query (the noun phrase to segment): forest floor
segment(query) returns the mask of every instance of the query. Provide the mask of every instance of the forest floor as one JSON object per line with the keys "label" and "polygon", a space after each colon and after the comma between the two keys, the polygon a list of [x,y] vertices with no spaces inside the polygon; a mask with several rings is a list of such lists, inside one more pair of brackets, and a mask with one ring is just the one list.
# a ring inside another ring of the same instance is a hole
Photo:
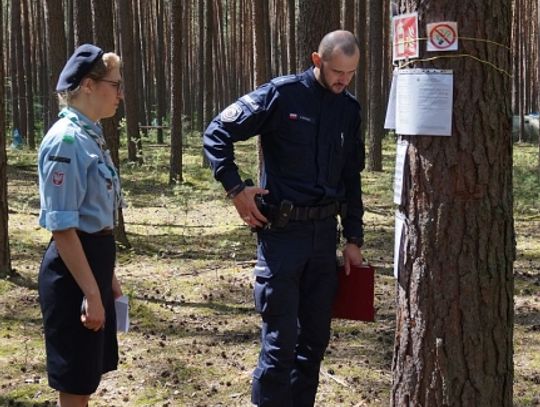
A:
{"label": "forest floor", "polygon": [[[131,248],[119,248],[117,274],[131,300],[131,330],[126,334],[119,334],[120,360],[119,370],[105,375],[91,406],[249,406],[250,382],[259,349],[259,318],[253,309],[252,291],[255,239],[237,217],[233,207],[225,200],[220,185],[212,181],[209,170],[200,168],[201,152],[197,137],[188,139],[184,161],[184,182],[174,187],[168,185],[168,147],[145,144],[145,165],[133,166],[126,163],[122,166],[123,186],[129,206],[124,213]],[[322,368],[316,406],[389,406],[392,377],[391,369],[395,323],[395,283],[393,272],[394,207],[392,203],[394,143],[387,139],[384,151],[384,173],[363,172],[366,234],[365,255],[376,269],[376,322],[364,323],[333,320],[331,341]],[[38,266],[50,236],[36,224],[39,207],[35,152],[15,151],[9,153],[10,245],[15,278],[0,281],[0,406],[54,406],[55,394],[47,385],[42,327],[36,288]],[[514,406],[540,406],[540,288],[540,184],[535,174],[537,146],[517,144],[514,149],[515,217],[517,256],[515,264]],[[241,168],[255,168],[254,144],[251,140],[238,146]],[[254,177],[254,171],[242,175]]]}

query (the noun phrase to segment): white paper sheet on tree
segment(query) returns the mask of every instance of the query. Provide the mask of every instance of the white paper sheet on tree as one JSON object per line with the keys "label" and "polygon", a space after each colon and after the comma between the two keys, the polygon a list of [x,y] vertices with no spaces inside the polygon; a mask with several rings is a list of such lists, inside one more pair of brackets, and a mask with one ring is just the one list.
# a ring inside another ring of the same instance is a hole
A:
{"label": "white paper sheet on tree", "polygon": [[395,216],[395,226],[394,263],[394,276],[397,280],[399,276],[399,268],[401,256],[402,249],[402,237],[405,226],[405,215],[397,210],[396,209]]}
{"label": "white paper sheet on tree", "polygon": [[393,73],[388,102],[387,109],[384,126],[385,129],[396,129],[396,87],[398,76],[398,71],[396,68]]}
{"label": "white paper sheet on tree", "polygon": [[398,205],[402,205],[403,193],[403,182],[406,156],[408,147],[409,144],[407,140],[400,139],[397,143],[396,157],[395,164],[394,187],[394,203]]}
{"label": "white paper sheet on tree", "polygon": [[403,69],[399,71],[396,89],[396,133],[406,135],[450,136],[452,132],[453,79],[453,72],[448,70]]}

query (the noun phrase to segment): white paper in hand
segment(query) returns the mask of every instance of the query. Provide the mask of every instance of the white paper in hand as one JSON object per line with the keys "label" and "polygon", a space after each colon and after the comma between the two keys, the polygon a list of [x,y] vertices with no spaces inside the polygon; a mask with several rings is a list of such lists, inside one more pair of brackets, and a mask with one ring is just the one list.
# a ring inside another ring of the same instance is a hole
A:
{"label": "white paper in hand", "polygon": [[123,295],[124,296],[118,297],[115,301],[115,305],[117,325],[117,331],[122,332],[128,332],[129,328],[129,300],[127,296]]}

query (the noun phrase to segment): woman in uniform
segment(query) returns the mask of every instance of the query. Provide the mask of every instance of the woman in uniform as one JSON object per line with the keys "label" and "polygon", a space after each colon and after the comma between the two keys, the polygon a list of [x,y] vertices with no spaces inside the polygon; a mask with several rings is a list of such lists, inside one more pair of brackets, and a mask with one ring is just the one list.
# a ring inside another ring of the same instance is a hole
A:
{"label": "woman in uniform", "polygon": [[102,373],[117,369],[118,353],[114,300],[123,294],[114,272],[115,256],[115,243],[113,232],[116,211],[121,203],[119,178],[104,140],[100,120],[114,115],[123,96],[119,56],[113,53],[105,53],[95,45],[85,44],[77,48],[61,72],[56,89],[64,107],[59,114],[59,119],[46,134],[40,147],[38,161],[40,204],[39,225],[52,232],[52,239],[44,255],[39,272],[39,295],[44,324],[49,386],[59,391],[59,406],[64,407],[86,406],[91,395],[98,388]]}

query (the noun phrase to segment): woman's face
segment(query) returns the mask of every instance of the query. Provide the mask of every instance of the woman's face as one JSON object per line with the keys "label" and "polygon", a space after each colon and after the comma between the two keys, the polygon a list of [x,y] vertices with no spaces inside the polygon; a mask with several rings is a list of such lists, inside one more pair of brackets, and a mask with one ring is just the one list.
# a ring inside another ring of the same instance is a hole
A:
{"label": "woman's face", "polygon": [[96,105],[99,110],[99,114],[100,118],[106,118],[114,116],[120,102],[123,98],[123,86],[122,79],[119,68],[112,68],[105,77],[95,81],[96,83],[95,94],[97,98]]}

